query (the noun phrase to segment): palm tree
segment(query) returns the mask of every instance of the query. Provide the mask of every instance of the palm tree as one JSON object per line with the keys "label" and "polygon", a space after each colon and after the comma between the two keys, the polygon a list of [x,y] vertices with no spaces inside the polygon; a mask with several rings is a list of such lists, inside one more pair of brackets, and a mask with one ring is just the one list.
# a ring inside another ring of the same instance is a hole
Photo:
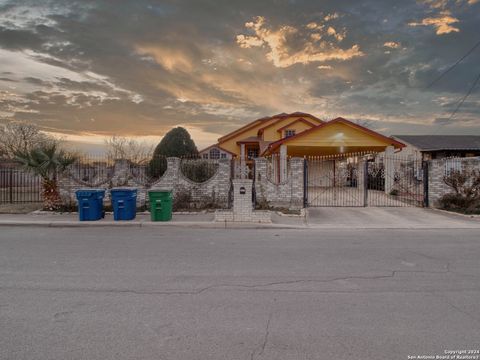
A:
{"label": "palm tree", "polygon": [[49,210],[58,210],[62,204],[58,188],[57,177],[59,173],[64,171],[70,165],[75,162],[76,156],[61,149],[56,141],[50,141],[39,146],[29,151],[21,152],[16,152],[16,160],[27,170],[38,175],[42,178],[44,205],[44,209]]}

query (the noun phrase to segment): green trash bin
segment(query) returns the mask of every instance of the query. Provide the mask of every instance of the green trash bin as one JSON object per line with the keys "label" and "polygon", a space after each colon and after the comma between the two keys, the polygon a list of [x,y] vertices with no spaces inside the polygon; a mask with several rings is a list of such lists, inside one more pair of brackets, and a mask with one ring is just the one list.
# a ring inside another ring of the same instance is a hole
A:
{"label": "green trash bin", "polygon": [[172,191],[167,189],[157,189],[148,191],[150,205],[151,219],[153,221],[170,221],[172,218]]}

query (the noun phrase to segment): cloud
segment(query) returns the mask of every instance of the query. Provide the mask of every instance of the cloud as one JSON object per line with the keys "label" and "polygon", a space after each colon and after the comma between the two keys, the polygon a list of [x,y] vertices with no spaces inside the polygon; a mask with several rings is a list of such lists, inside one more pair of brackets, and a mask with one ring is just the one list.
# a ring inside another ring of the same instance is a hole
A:
{"label": "cloud", "polygon": [[[452,110],[435,101],[442,96],[453,101],[464,95],[473,74],[480,72],[480,53],[473,53],[429,91],[419,91],[441,73],[465,51],[465,43],[475,43],[479,12],[469,11],[467,0],[451,0],[447,3],[421,3],[416,0],[405,0],[400,7],[397,0],[373,1],[350,0],[318,2],[313,0],[295,1],[295,12],[291,0],[276,0],[232,2],[181,0],[183,1],[118,0],[115,7],[107,0],[90,1],[72,0],[66,4],[60,0],[0,0],[0,64],[0,118],[33,121],[44,129],[60,133],[106,136],[113,133],[129,136],[161,135],[174,125],[189,124],[192,131],[204,131],[215,142],[215,134],[225,133],[255,118],[276,113],[300,110],[327,118],[339,116],[355,119],[373,119],[386,129],[395,127],[396,132],[431,131],[435,118],[448,117]],[[423,18],[436,18],[445,10],[460,21],[449,25],[462,31],[462,41],[447,37],[437,37],[435,25],[422,25],[429,31],[413,31],[407,24],[413,21],[421,23]],[[473,106],[466,103],[456,118],[478,118]],[[405,50],[388,57],[384,52],[397,52],[385,43],[399,43]],[[480,131],[478,122],[468,122],[468,131]],[[259,13],[266,14],[262,20],[252,17]],[[478,99],[478,93],[472,93],[470,100]],[[455,123],[447,131],[456,132]]]}
{"label": "cloud", "polygon": [[[258,15],[254,20],[245,24],[246,28],[252,31],[255,35],[245,35],[241,34],[236,37],[237,44],[242,48],[264,47],[270,50],[266,53],[266,58],[273,63],[275,67],[282,68],[286,68],[296,64],[308,64],[312,62],[322,62],[330,60],[346,61],[356,57],[365,55],[360,49],[359,45],[355,44],[349,48],[343,49],[337,46],[334,42],[328,41],[321,41],[322,35],[317,32],[306,37],[297,27],[286,25],[281,26],[275,30],[268,27],[264,17]],[[345,31],[339,33],[332,27],[328,27],[324,34],[334,37],[339,42],[345,38]],[[307,29],[318,31],[321,27],[316,23],[310,23],[306,25]],[[311,35],[313,35],[314,42],[312,42]]]}
{"label": "cloud", "polygon": [[[157,63],[162,65],[166,70],[171,71],[184,71],[189,72],[192,70],[193,66],[192,62],[188,55],[184,53],[181,49],[177,49],[173,47],[158,46],[146,45],[138,45],[134,48],[139,55],[148,56],[152,57]],[[148,57],[143,58],[148,60]]]}
{"label": "cloud", "polygon": [[421,0],[419,2],[429,7],[431,12],[438,13],[428,17],[427,17],[418,22],[410,22],[408,26],[431,26],[435,28],[437,35],[442,35],[460,31],[459,27],[451,25],[461,22],[459,19],[452,15],[452,12],[462,8],[464,5],[471,6],[480,1],[480,0],[457,0],[453,1],[449,0]]}
{"label": "cloud", "polygon": [[400,43],[392,41],[387,41],[389,42],[385,42],[383,46],[388,48],[395,49],[399,48],[401,45]]}
{"label": "cloud", "polygon": [[324,21],[328,22],[329,21],[339,18],[339,14],[335,12],[331,14],[327,14],[324,18]]}
{"label": "cloud", "polygon": [[337,32],[337,30],[331,26],[330,25],[327,29],[327,34],[334,37],[340,42],[344,40],[346,36],[346,30],[344,30],[341,32]]}
{"label": "cloud", "polygon": [[420,22],[411,22],[407,25],[412,26],[433,26],[436,30],[436,35],[441,35],[448,34],[452,32],[460,32],[459,28],[451,25],[460,22],[457,18],[453,17],[449,11],[442,11],[438,16],[425,18]]}

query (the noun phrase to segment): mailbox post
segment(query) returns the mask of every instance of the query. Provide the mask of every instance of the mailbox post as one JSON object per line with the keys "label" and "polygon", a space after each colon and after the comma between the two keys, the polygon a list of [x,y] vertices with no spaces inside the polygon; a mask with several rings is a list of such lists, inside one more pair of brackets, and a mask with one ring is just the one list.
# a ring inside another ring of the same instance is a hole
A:
{"label": "mailbox post", "polygon": [[234,193],[233,210],[233,215],[234,221],[250,221],[252,217],[253,208],[252,199],[252,192],[253,180],[247,179],[234,179],[233,182]]}

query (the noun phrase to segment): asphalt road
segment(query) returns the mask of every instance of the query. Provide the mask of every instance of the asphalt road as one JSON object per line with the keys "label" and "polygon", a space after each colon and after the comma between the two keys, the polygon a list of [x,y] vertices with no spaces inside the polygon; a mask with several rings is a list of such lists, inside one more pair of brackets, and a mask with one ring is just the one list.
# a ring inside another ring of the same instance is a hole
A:
{"label": "asphalt road", "polygon": [[409,355],[442,355],[445,350],[480,349],[480,229],[452,230],[257,230],[157,228],[17,228],[1,227],[0,232],[0,359],[89,359],[223,359],[407,359]]}

